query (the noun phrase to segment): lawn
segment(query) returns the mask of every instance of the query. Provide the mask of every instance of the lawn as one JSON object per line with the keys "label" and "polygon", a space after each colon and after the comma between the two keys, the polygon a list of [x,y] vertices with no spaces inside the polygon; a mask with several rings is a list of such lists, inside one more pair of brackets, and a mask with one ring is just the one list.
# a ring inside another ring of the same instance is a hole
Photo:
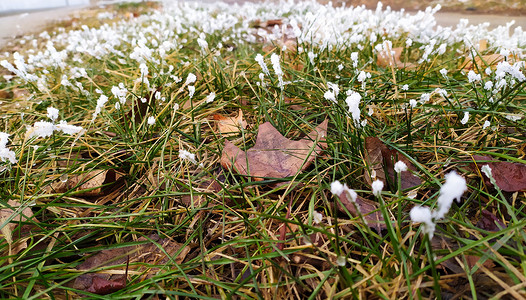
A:
{"label": "lawn", "polygon": [[80,17],[33,36],[23,36],[0,55],[0,196],[0,284],[0,298],[47,299],[84,298],[165,299],[187,298],[216,299],[352,299],[357,298],[408,299],[433,298],[453,299],[526,298],[526,183],[525,78],[526,32],[502,27],[472,26],[462,22],[454,28],[436,27],[433,15],[439,7],[408,14],[383,7],[375,9],[325,5],[314,2],[247,3],[243,5],[188,3],[157,4],[149,2],[92,9]]}

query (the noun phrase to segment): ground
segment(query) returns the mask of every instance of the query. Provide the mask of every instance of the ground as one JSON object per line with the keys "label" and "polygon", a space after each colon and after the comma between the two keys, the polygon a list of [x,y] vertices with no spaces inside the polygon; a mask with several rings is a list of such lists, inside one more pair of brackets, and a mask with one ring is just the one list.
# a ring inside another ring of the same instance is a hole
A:
{"label": "ground", "polygon": [[48,298],[233,299],[421,299],[524,298],[526,277],[526,129],[525,85],[526,32],[503,27],[473,26],[463,21],[448,29],[435,26],[435,10],[406,13],[384,9],[345,8],[313,2],[249,3],[237,6],[198,2],[170,3],[163,6],[148,2],[85,10],[79,16],[48,27],[46,32],[19,36],[0,53],[0,298]]}

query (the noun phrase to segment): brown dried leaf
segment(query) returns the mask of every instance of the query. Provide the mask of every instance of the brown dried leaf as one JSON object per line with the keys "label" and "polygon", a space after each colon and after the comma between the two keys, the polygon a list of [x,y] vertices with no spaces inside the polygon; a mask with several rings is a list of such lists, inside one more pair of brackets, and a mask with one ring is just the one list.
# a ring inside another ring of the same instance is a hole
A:
{"label": "brown dried leaf", "polygon": [[3,89],[1,90],[0,91],[0,99],[11,99],[13,96],[11,92],[7,90]]}
{"label": "brown dried leaf", "polygon": [[22,100],[28,99],[31,94],[27,89],[15,88],[13,90],[12,88],[13,95],[13,99],[17,100],[18,99],[24,99]]}
{"label": "brown dried leaf", "polygon": [[377,179],[382,181],[386,184],[386,175],[384,171],[384,163],[383,152],[389,151],[387,147],[379,138],[375,137],[365,137],[365,146],[366,154],[365,158],[368,168],[370,168],[370,171],[366,169],[364,170],[365,174],[365,179],[370,186],[374,180]]}
{"label": "brown dried leaf", "polygon": [[63,193],[75,189],[75,191],[83,191],[85,192],[78,193],[77,196],[97,196],[103,194],[102,187],[103,185],[115,182],[118,178],[117,173],[113,170],[94,170],[83,174],[72,176],[68,178],[64,178],[52,184],[48,191],[48,192],[59,193]]}
{"label": "brown dried leaf", "polygon": [[486,50],[488,47],[488,40],[486,39],[481,39],[480,41],[479,39],[478,47],[479,45],[478,50],[478,52],[482,52]]}
{"label": "brown dried leaf", "polygon": [[130,125],[133,117],[135,124],[139,124],[143,121],[146,116],[147,111],[149,105],[153,106],[155,103],[155,93],[160,91],[163,89],[159,88],[150,93],[145,97],[146,101],[144,103],[141,98],[137,98],[132,105],[131,109],[124,117],[124,121],[126,125]]}
{"label": "brown dried leaf", "polygon": [[[77,266],[77,270],[86,271],[92,271],[97,268],[123,264],[129,261],[129,268],[138,272],[145,271],[143,266],[152,265],[162,265],[167,264],[174,255],[181,249],[182,245],[169,239],[162,239],[155,235],[148,237],[153,241],[161,245],[162,249],[152,242],[140,245],[103,250],[88,258],[81,264]],[[118,267],[116,271],[121,270],[120,274],[98,273],[85,273],[76,278],[72,285],[73,288],[87,291],[98,294],[106,294],[114,292],[125,287],[126,280],[125,275],[125,267]],[[174,260],[176,264],[181,264],[191,249],[187,245]],[[147,278],[153,276],[160,270],[157,268],[152,268],[146,271]],[[144,237],[138,240],[146,240]]]}
{"label": "brown dried leaf", "polygon": [[[479,169],[485,165],[489,165],[492,171],[492,175],[498,187],[503,191],[510,192],[522,191],[526,190],[526,165],[521,163],[501,162],[486,156],[473,155],[473,159]],[[483,174],[487,184],[490,180]],[[490,187],[491,183],[489,183]]]}
{"label": "brown dried leaf", "polygon": [[237,117],[226,117],[220,114],[216,114],[212,117],[217,121],[218,130],[222,135],[229,136],[238,134],[241,130],[246,128],[248,124],[244,121],[241,109],[240,109]]}
{"label": "brown dried leaf", "polygon": [[201,207],[206,198],[202,193],[216,193],[222,190],[222,187],[217,180],[211,179],[203,182],[198,185],[199,189],[194,191],[199,193],[198,195],[184,195],[181,200],[186,206]]}
{"label": "brown dried leaf", "polygon": [[385,50],[382,51],[377,54],[377,65],[384,68],[392,66],[397,68],[404,69],[415,69],[418,67],[412,63],[405,63],[400,60],[403,49],[402,47],[397,47],[390,50],[391,51]]}
{"label": "brown dried leaf", "polygon": [[[299,99],[287,97],[284,97],[284,103],[285,103],[290,106],[286,107],[293,110],[302,110],[305,108],[302,106],[297,104],[293,104],[302,100]],[[300,67],[303,68],[303,66]],[[295,66],[297,66],[296,64]]]}
{"label": "brown dried leaf", "polygon": [[123,276],[119,276],[118,278],[111,280],[104,279],[97,276],[93,276],[92,283],[87,290],[89,292],[101,295],[105,295],[110,294],[124,288],[126,285],[126,278]]}
{"label": "brown dried leaf", "polygon": [[[415,172],[417,169],[408,158],[393,149],[389,149],[378,137],[366,137],[365,142],[366,155],[365,159],[367,164],[371,171],[365,170],[365,178],[369,185],[371,185],[375,178],[384,182],[385,185],[390,184],[394,184],[396,181],[396,173],[394,169],[394,164],[398,161],[404,162],[407,166],[409,170],[401,172],[401,188],[405,190],[420,185],[422,182],[420,178],[412,173],[411,171]],[[385,171],[387,171],[387,175],[386,177]],[[386,179],[388,175],[389,180]]]}
{"label": "brown dried leaf", "polygon": [[225,168],[232,169],[239,174],[252,176],[257,180],[263,180],[264,177],[275,178],[282,178],[296,175],[300,171],[305,170],[313,161],[325,146],[324,140],[326,135],[328,121],[326,120],[319,125],[306,137],[298,141],[293,141],[284,137],[268,122],[262,124],[259,128],[256,143],[253,147],[246,151],[243,151],[229,141],[226,141],[221,158],[221,165]]}
{"label": "brown dried leaf", "polygon": [[[21,206],[17,201],[12,200],[8,200],[7,203],[8,207],[0,209],[0,224],[3,224],[5,222],[15,214],[16,214],[7,225],[1,228],[0,230],[3,236],[11,247],[13,243],[13,232],[18,225],[18,222],[22,221],[23,222],[33,218],[33,213],[29,207],[24,208],[21,212],[16,212],[17,208]],[[26,248],[27,248],[27,242],[23,241],[21,245],[17,245],[15,253]]]}
{"label": "brown dried leaf", "polygon": [[475,56],[474,60],[470,57],[468,57],[460,67],[461,70],[477,70],[477,66],[479,68],[485,69],[488,66],[494,68],[495,68],[498,63],[503,61],[506,59],[503,55],[494,53],[496,54],[483,55],[481,56]]}
{"label": "brown dried leaf", "polygon": [[370,200],[362,198],[358,196],[355,202],[352,201],[349,194],[345,191],[339,195],[339,198],[344,207],[343,208],[338,201],[337,207],[340,212],[345,213],[347,209],[353,217],[359,217],[361,214],[369,227],[374,229],[378,232],[381,232],[382,229],[386,229],[386,227],[382,213],[378,209],[378,204]]}

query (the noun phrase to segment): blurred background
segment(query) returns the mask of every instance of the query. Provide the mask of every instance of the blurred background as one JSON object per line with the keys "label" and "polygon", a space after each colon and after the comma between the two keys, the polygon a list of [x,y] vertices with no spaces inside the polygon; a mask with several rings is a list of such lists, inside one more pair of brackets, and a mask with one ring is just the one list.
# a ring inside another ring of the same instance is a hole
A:
{"label": "blurred background", "polygon": [[[502,15],[510,15],[515,16],[526,15],[526,0],[382,0],[383,4],[397,10],[402,9],[409,11],[423,10],[428,6],[433,6],[440,4],[443,12],[456,12],[482,14],[494,13]],[[120,2],[125,2],[127,1],[105,0],[19,0],[14,1],[10,0],[0,0],[0,14],[32,10],[56,8],[72,6],[93,5],[97,5],[101,3]],[[374,9],[379,1],[375,0],[332,0],[333,5],[341,5],[343,2],[347,5],[364,5],[369,8]],[[224,2],[234,2],[239,3],[259,0],[227,0]],[[321,3],[328,3],[330,0],[320,0]],[[200,0],[204,2],[213,2],[213,0]],[[146,1],[144,0],[135,0],[138,1]]]}

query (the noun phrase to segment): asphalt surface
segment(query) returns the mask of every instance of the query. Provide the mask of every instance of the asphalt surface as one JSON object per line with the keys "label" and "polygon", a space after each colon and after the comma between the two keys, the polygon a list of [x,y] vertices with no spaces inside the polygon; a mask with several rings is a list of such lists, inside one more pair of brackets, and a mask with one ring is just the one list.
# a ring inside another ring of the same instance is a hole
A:
{"label": "asphalt surface", "polygon": [[80,10],[86,7],[64,7],[66,8],[61,8],[38,11],[34,11],[0,16],[0,48],[1,48],[11,42],[16,42],[17,39],[24,35],[41,32],[46,25],[55,22],[68,19]]}
{"label": "asphalt surface", "polygon": [[[68,7],[41,11],[34,11],[9,15],[0,16],[0,49],[9,43],[16,43],[17,39],[24,35],[41,32],[44,27],[48,24],[69,18],[87,7]],[[490,22],[490,27],[495,27],[500,25],[504,25],[511,20],[516,20],[514,27],[519,26],[526,30],[526,16],[516,16],[512,17],[508,16],[492,15],[480,15],[440,12],[435,15],[438,25],[445,26],[455,26],[461,18],[469,19],[469,24],[477,24],[486,22]],[[228,3],[241,3],[246,0],[223,0]],[[202,2],[213,2],[213,0],[196,0]]]}

